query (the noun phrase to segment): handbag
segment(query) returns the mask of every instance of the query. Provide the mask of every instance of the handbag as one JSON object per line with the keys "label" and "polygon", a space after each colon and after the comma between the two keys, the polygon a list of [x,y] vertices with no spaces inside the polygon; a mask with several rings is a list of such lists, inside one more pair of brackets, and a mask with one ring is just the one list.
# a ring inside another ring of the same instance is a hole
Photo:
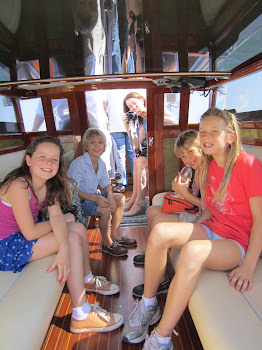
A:
{"label": "handbag", "polygon": [[199,208],[195,205],[191,203],[179,196],[173,192],[169,192],[164,195],[164,198],[163,203],[161,208],[161,212],[168,214],[171,214],[179,212],[185,212],[193,214],[196,214],[199,210]]}

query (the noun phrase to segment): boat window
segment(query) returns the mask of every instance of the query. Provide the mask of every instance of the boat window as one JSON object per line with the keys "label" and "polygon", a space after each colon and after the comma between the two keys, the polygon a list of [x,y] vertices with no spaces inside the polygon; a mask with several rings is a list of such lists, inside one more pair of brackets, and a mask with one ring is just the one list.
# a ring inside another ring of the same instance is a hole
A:
{"label": "boat window", "polygon": [[0,62],[0,81],[8,81],[12,80],[10,78],[10,70],[7,66]]}
{"label": "boat window", "polygon": [[8,97],[0,96],[0,133],[2,134],[11,133],[15,133],[19,131],[14,108],[12,100]]}
{"label": "boat window", "polygon": [[30,61],[24,62],[17,60],[16,59],[17,78],[17,80],[29,80],[38,79],[40,78],[39,71],[39,61]]}
{"label": "boat window", "polygon": [[37,131],[46,131],[46,124],[43,115],[43,110],[42,105],[41,98],[36,98],[34,99],[23,99],[19,101],[22,114],[23,124],[24,122],[24,127],[26,132]]}
{"label": "boat window", "polygon": [[210,65],[209,52],[207,52],[202,54],[200,53],[189,53],[188,57],[189,67],[189,71],[210,71]]}
{"label": "boat window", "polygon": [[242,31],[240,33],[237,39],[234,44],[221,55],[217,58],[215,62],[215,66],[217,71],[230,71],[237,66],[258,54],[261,52],[262,30],[262,15],[258,17]]}
{"label": "boat window", "polygon": [[172,115],[172,116],[174,119],[174,123],[177,124],[179,123],[179,118],[180,100],[180,93],[165,93],[164,96],[164,105],[166,112],[167,112]]}
{"label": "boat window", "polygon": [[262,101],[260,95],[260,89],[258,88],[261,84],[262,78],[262,70],[242,78],[232,81],[219,87],[216,93],[215,105],[219,108],[223,109],[232,110],[236,110],[238,119],[252,121],[262,120]]}
{"label": "boat window", "polygon": [[205,92],[202,91],[191,91],[190,95],[189,108],[188,123],[191,124],[198,124],[200,120],[201,115],[209,108],[209,96],[203,93]]}
{"label": "boat window", "polygon": [[53,112],[56,128],[58,130],[70,130],[72,129],[71,125],[70,116],[69,110],[68,101],[67,99],[52,99],[52,104]]}

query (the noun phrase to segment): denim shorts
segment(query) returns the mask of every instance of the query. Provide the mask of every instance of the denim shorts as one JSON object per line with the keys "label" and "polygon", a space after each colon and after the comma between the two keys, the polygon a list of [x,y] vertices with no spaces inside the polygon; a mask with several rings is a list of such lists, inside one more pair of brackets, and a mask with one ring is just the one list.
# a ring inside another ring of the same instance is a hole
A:
{"label": "denim shorts", "polygon": [[[90,216],[94,215],[97,216],[97,210],[98,206],[95,201],[86,200],[81,204],[82,206],[82,208],[85,214],[85,215]],[[102,196],[106,198],[107,198],[107,195],[103,193],[99,193],[96,195]]]}
{"label": "denim shorts", "polygon": [[[210,229],[210,228],[205,225],[203,225],[201,224],[202,227],[205,228],[206,231],[208,235],[210,240],[222,239],[226,239],[218,235]],[[239,247],[241,251],[242,256],[241,260],[239,264],[240,265],[245,257],[246,253],[243,247],[236,241],[232,239],[229,239],[236,243]]]}

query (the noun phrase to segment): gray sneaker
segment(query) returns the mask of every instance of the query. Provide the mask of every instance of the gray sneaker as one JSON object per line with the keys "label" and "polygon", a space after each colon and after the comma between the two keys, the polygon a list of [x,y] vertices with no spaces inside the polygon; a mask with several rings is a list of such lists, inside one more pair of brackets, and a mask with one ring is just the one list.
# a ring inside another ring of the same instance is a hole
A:
{"label": "gray sneaker", "polygon": [[132,343],[136,344],[142,342],[146,337],[148,333],[148,329],[149,325],[153,325],[155,323],[161,318],[161,314],[160,309],[157,302],[154,306],[145,307],[142,298],[139,302],[137,299],[135,307],[129,318],[128,323],[124,327],[122,334],[122,340],[127,343]]}

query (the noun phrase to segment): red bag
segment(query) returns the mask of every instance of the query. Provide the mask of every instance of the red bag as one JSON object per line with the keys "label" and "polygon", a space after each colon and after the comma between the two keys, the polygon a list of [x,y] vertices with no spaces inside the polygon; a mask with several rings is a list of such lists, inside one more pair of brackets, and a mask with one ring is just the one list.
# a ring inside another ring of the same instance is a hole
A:
{"label": "red bag", "polygon": [[178,198],[176,197],[177,195],[173,192],[169,192],[164,195],[164,200],[161,208],[161,212],[169,214],[172,214],[178,212],[187,212],[192,214],[196,214],[199,210],[199,208],[195,205],[182,198]]}

